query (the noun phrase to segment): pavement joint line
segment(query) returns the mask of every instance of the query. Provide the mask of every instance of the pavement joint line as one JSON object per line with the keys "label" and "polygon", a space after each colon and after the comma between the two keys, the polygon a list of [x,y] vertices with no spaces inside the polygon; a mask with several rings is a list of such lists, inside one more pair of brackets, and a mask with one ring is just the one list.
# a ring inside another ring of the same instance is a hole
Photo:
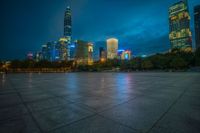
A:
{"label": "pavement joint line", "polygon": [[182,97],[188,89],[188,87],[186,87],[183,91],[177,98],[176,100],[175,98],[175,100],[169,107],[160,117],[152,126],[148,131],[147,129],[147,132],[146,133],[152,132],[151,131],[155,126],[156,128],[156,126],[166,115],[173,107],[179,100],[181,97],[182,99]]}
{"label": "pavement joint line", "polygon": [[16,92],[20,98],[21,100],[28,112],[33,121],[36,125],[40,132],[43,133],[43,131],[39,124],[38,122],[37,124],[37,121],[34,117],[31,111],[28,107],[28,106],[24,101],[20,93],[21,92],[17,92],[19,91],[14,87],[14,85],[10,79],[8,77],[8,80],[13,88],[17,91]]}
{"label": "pavement joint line", "polygon": [[100,111],[97,112],[100,113],[101,113],[112,109],[122,105],[123,104],[127,103],[137,98],[139,96],[135,96],[135,97],[123,102],[112,106]]}
{"label": "pavement joint line", "polygon": [[130,129],[137,132],[142,133],[142,131],[134,128],[132,127],[122,123],[114,120],[110,118],[104,116],[98,113],[97,114],[97,115],[105,119],[113,122],[122,126]]}
{"label": "pavement joint line", "polygon": [[93,113],[95,114],[92,114],[83,118],[80,119],[67,124],[64,124],[60,126],[56,126],[58,127],[52,129],[46,132],[52,132],[56,130],[60,129],[64,127],[66,127],[79,122],[80,121],[84,121],[82,120],[88,119],[92,117],[97,116],[97,113]]}

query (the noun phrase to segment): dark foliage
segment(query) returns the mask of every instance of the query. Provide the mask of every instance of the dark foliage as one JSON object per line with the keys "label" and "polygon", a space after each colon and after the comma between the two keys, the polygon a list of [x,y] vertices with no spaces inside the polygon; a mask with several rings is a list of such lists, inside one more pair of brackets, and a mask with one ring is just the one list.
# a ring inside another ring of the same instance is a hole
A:
{"label": "dark foliage", "polygon": [[[190,53],[186,52],[178,51],[173,52],[164,54],[158,54],[144,58],[138,57],[132,59],[128,61],[126,60],[120,60],[116,59],[112,60],[108,60],[105,62],[99,62],[101,61],[94,62],[94,64],[90,66],[88,65],[74,65],[73,61],[51,62],[44,60],[37,62],[36,62],[32,60],[23,60],[25,61],[17,60],[13,60],[11,63],[9,68],[13,69],[22,68],[30,68],[28,69],[35,68],[47,68],[56,69],[65,68],[69,68],[73,71],[105,71],[109,70],[118,71],[128,71],[149,70],[185,70],[191,67],[193,67],[200,66],[200,48],[193,53],[191,51]],[[0,61],[0,66],[4,65]]]}

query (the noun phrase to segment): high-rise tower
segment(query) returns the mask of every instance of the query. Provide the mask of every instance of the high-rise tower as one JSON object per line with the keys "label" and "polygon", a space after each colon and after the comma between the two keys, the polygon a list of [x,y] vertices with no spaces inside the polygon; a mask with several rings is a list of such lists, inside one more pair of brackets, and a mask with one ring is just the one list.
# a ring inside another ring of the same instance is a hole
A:
{"label": "high-rise tower", "polygon": [[196,45],[196,49],[200,48],[200,5],[196,6],[194,8],[194,16],[195,30],[195,37]]}
{"label": "high-rise tower", "polygon": [[[72,41],[72,19],[71,8],[68,6],[66,9],[64,17],[64,35],[63,39],[65,39],[65,47],[63,47],[63,50],[61,51],[65,51],[65,53],[66,56],[64,57],[68,57],[65,59],[70,60],[74,59],[73,58],[71,54],[70,56],[71,51],[70,53],[71,49]],[[67,49],[65,50],[64,49],[64,48]]]}
{"label": "high-rise tower", "polygon": [[72,33],[72,25],[71,12],[71,8],[68,6],[65,12],[64,23],[64,36],[67,37],[71,37]]}
{"label": "high-rise tower", "polygon": [[188,6],[187,0],[181,0],[181,1],[172,5],[169,9],[169,25],[170,29],[169,37],[171,45],[171,48],[172,50],[175,49],[186,51],[192,51],[192,34],[190,28],[190,18]]}
{"label": "high-rise tower", "polygon": [[114,38],[111,38],[107,40],[107,59],[113,59],[117,58],[118,43],[118,40]]}

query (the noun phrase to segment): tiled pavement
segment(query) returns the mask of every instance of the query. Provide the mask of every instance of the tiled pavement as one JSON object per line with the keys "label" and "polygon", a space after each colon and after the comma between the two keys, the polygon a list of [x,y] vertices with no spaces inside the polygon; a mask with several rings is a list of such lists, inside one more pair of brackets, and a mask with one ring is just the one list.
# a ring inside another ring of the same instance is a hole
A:
{"label": "tiled pavement", "polygon": [[43,132],[58,133],[144,133],[200,133],[200,73],[69,73],[61,74],[14,74],[0,75],[0,133],[39,133]]}

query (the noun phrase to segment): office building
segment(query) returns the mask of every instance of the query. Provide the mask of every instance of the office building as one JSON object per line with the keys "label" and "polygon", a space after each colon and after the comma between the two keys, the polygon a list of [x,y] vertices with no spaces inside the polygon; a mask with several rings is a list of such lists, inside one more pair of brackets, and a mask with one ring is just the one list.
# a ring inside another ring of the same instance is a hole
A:
{"label": "office building", "polygon": [[99,58],[101,62],[105,62],[107,57],[106,52],[106,50],[102,47],[100,47],[99,50]]}
{"label": "office building", "polygon": [[79,64],[86,65],[92,65],[93,63],[93,44],[85,41],[79,40],[78,39],[75,43],[75,60],[76,64],[81,65]]}
{"label": "office building", "polygon": [[131,51],[130,50],[126,50],[122,52],[121,56],[121,60],[130,60],[131,58]]}
{"label": "office building", "polygon": [[31,52],[30,51],[27,55],[27,59],[30,60],[34,59],[33,58],[33,53]]}
{"label": "office building", "polygon": [[200,5],[196,6],[194,8],[194,19],[195,33],[195,37],[196,49],[200,48]]}
{"label": "office building", "polygon": [[107,59],[113,59],[117,58],[118,44],[118,40],[114,38],[111,38],[107,40]]}
{"label": "office building", "polygon": [[190,18],[189,11],[188,7],[187,0],[183,0],[179,2],[172,5],[169,9],[169,25],[170,29],[169,37],[171,45],[171,50],[177,50],[188,51],[192,51],[192,35],[190,27]]}
{"label": "office building", "polygon": [[70,55],[69,42],[68,38],[64,37],[63,37],[59,39],[57,46],[59,53],[59,60],[62,61],[66,61],[70,59]]}

